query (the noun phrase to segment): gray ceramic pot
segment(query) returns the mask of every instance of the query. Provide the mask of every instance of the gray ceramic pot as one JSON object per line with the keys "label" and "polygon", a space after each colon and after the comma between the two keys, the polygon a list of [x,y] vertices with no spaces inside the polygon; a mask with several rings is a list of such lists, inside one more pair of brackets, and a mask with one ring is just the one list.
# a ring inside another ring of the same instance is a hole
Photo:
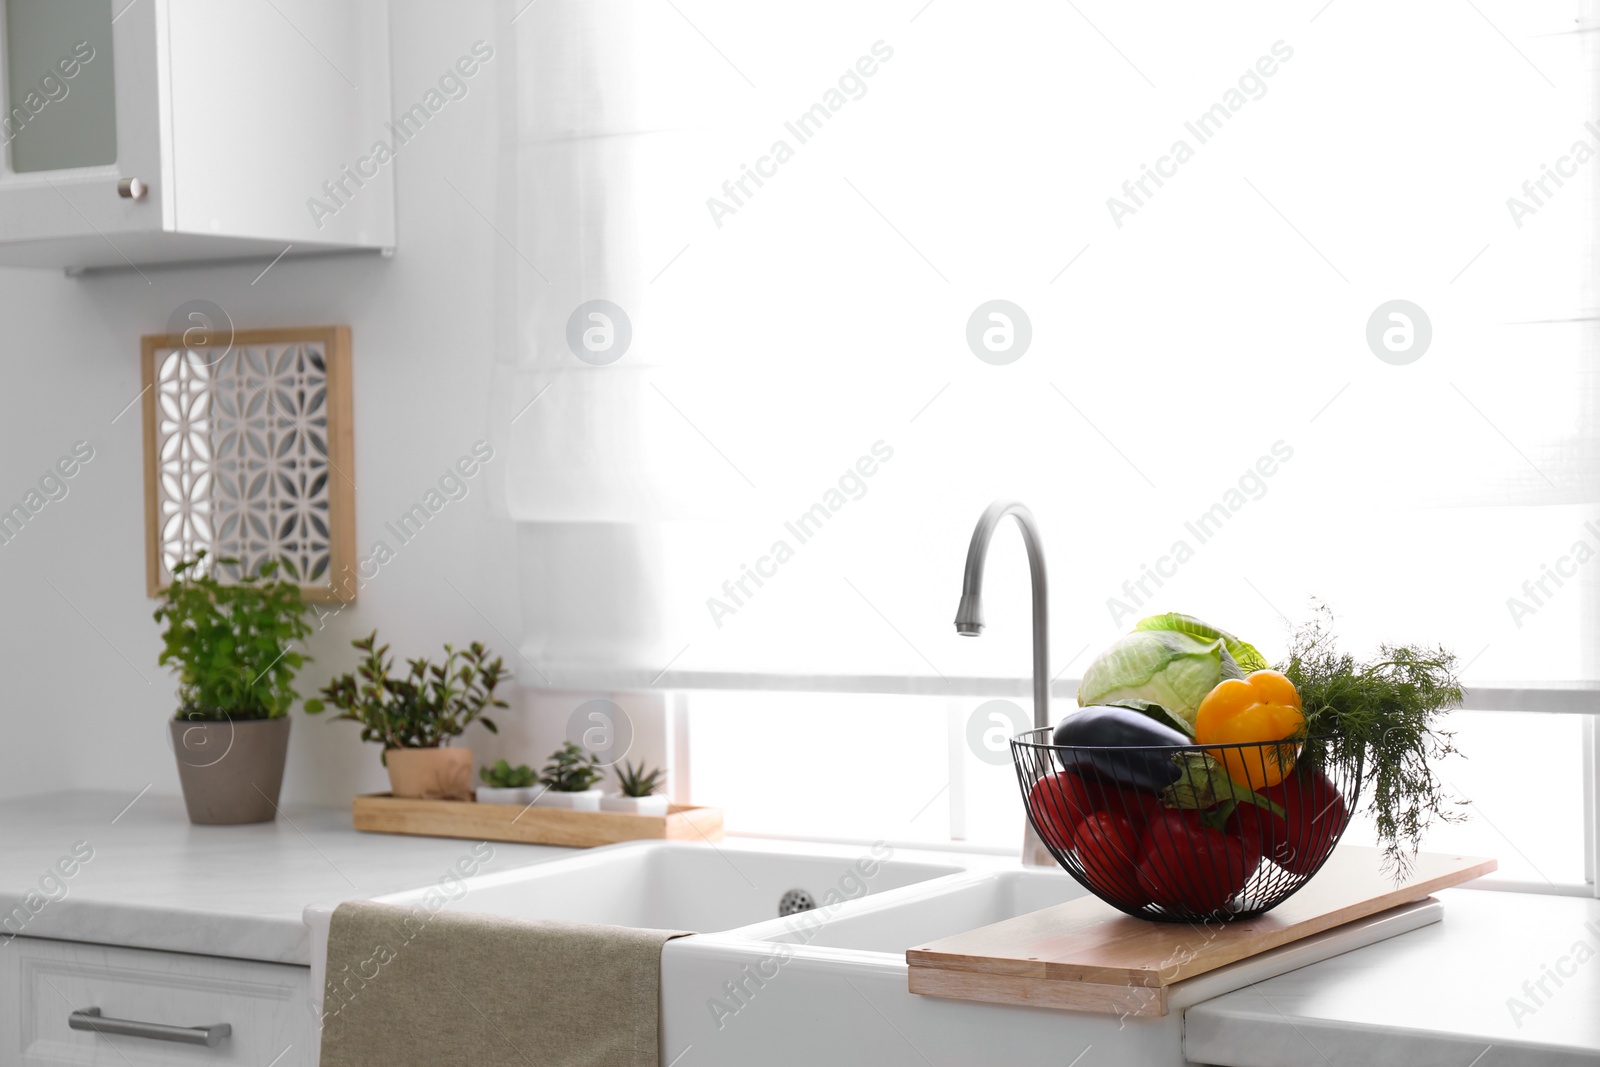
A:
{"label": "gray ceramic pot", "polygon": [[171,738],[188,815],[194,824],[243,824],[274,820],[286,759],[290,722],[287,716],[280,718],[221,722],[178,719],[170,721]]}

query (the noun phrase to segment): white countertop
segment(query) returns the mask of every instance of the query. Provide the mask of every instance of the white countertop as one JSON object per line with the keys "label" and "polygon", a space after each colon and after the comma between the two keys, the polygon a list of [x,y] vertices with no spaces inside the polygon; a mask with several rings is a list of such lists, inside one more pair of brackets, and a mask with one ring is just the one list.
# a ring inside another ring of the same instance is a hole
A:
{"label": "white countertop", "polygon": [[1436,894],[1445,906],[1442,922],[1238,990],[1187,1009],[1185,1019],[1184,1055],[1193,1062],[1238,1067],[1384,1067],[1391,1064],[1409,1067],[1535,1067],[1600,1063],[1600,899],[1454,889]]}
{"label": "white countertop", "polygon": [[[231,827],[192,826],[178,797],[107,793],[73,792],[0,801],[0,928],[25,935],[305,965],[310,962],[305,906],[416,888],[439,882],[457,861],[473,858],[474,841],[354,832],[348,809],[290,807],[273,823]],[[1600,900],[1458,889],[1437,894],[1446,907],[1443,921],[1194,1005],[1184,1015],[1184,1051],[1191,1062],[1235,1067],[1384,1067],[1600,1064]],[[570,849],[497,843],[481,871],[506,870],[571,855]]]}
{"label": "white countertop", "polygon": [[[435,883],[459,860],[473,858],[474,841],[354,832],[349,810],[287,806],[276,822],[239,826],[195,826],[188,822],[180,797],[146,794],[129,806],[132,794],[74,792],[0,801],[0,932],[305,965],[311,960],[302,911],[309,904],[376,895]],[[572,854],[570,849],[494,842],[493,855],[479,870],[504,870]],[[71,876],[62,878],[55,865],[64,859]],[[75,865],[74,848],[93,857]]]}

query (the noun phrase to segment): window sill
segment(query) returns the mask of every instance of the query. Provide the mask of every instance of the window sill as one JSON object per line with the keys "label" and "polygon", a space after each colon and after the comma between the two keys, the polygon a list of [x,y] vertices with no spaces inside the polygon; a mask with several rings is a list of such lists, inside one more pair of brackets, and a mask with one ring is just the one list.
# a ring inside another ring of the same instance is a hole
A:
{"label": "window sill", "polygon": [[[541,665],[543,675],[536,681],[523,680],[525,685],[538,689],[605,692],[693,690],[806,692],[1027,699],[1031,696],[1031,682],[1028,678],[855,674],[801,674],[765,672],[651,670],[647,668],[563,668]],[[1468,684],[1463,710],[1476,711],[1600,714],[1600,680],[1551,682],[1496,681]],[[1051,686],[1052,699],[1075,699],[1080,678],[1068,677],[1055,679]]]}

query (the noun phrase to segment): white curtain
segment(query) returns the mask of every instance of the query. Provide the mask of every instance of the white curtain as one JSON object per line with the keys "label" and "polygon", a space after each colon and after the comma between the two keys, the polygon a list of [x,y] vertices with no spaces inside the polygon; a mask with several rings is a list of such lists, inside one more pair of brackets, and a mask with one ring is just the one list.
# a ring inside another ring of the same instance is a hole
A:
{"label": "white curtain", "polygon": [[[971,677],[1019,679],[1027,668],[1027,586],[1020,544],[1008,530],[994,545],[986,638],[959,642],[951,625],[970,525],[991,497],[1013,494],[1031,506],[1043,527],[1053,582],[1054,660],[1066,679],[1138,615],[1184,609],[1282,652],[1284,620],[1304,618],[1310,595],[1329,600],[1354,647],[1385,639],[1447,643],[1480,683],[1593,679],[1594,595],[1600,571],[1593,266],[1595,176],[1600,170],[1591,26],[1571,0],[1299,4],[828,3],[797,5],[541,0],[515,22],[516,97],[507,117],[502,369],[494,402],[507,459],[507,509],[523,527],[524,650],[560,684],[831,685],[957,693]],[[624,308],[633,334],[627,353],[602,367],[575,356],[566,338],[572,312],[598,298]],[[995,299],[1025,312],[1032,338],[1020,359],[996,366],[969,346],[969,319]],[[1393,300],[1421,308],[1432,340],[1413,363],[1382,346],[1423,321],[1387,317]]]}

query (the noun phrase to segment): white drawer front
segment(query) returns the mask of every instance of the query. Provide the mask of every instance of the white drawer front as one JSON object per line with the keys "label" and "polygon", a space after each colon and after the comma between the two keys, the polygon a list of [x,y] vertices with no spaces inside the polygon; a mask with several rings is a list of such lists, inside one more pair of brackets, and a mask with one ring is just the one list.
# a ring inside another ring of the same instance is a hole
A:
{"label": "white drawer front", "polygon": [[[0,1067],[187,1067],[207,1064],[258,1067],[315,1067],[314,1018],[308,1005],[309,970],[303,967],[21,937],[0,940]],[[103,1018],[190,1027],[229,1023],[232,1033],[214,1048],[146,1037],[104,1034],[68,1028],[70,1013],[96,1007]]]}

